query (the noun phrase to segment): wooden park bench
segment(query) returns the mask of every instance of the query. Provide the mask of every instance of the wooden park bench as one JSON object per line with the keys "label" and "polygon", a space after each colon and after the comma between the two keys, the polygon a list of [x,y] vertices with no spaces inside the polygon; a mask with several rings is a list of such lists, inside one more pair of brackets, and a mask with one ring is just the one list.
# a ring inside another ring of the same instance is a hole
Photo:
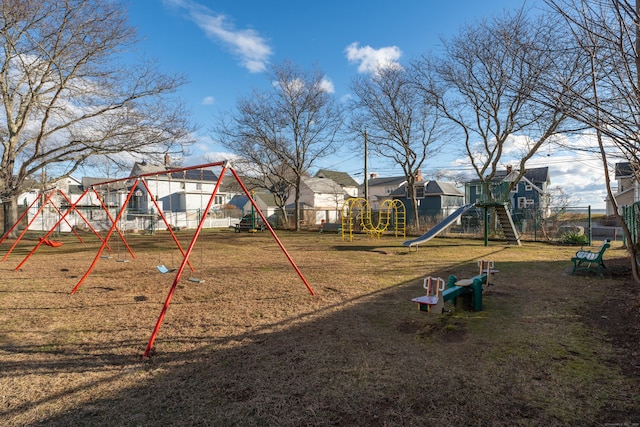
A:
{"label": "wooden park bench", "polygon": [[591,266],[596,265],[598,275],[602,275],[602,269],[606,268],[603,261],[603,256],[607,248],[610,248],[610,241],[606,238],[601,246],[597,251],[593,251],[581,249],[576,254],[571,260],[573,263],[573,270],[572,274],[574,274],[578,271],[591,271]]}

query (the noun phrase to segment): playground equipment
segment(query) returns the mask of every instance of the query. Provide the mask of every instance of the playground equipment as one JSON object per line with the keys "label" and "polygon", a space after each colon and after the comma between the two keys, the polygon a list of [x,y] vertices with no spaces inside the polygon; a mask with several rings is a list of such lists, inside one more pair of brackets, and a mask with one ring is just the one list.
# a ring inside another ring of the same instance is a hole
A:
{"label": "playground equipment", "polygon": [[465,212],[474,207],[482,207],[484,210],[484,246],[488,246],[489,216],[489,209],[493,209],[508,244],[521,245],[520,238],[508,209],[506,203],[476,203],[462,206],[425,233],[417,238],[403,242],[403,246],[409,247],[409,251],[413,246],[417,250],[419,245],[430,240],[451,225]]}
{"label": "playground equipment", "polygon": [[[112,225],[104,238],[100,237],[102,244],[88,269],[70,293],[75,293],[93,270],[107,247],[109,240],[116,230],[134,260],[134,255],[118,227],[130,201],[135,192],[145,190],[171,234],[183,257],[182,261],[176,271],[171,287],[146,348],[142,356],[147,357],[151,351],[156,337],[173,295],[187,265],[193,270],[190,263],[190,257],[203,228],[207,215],[200,215],[198,225],[187,249],[183,250],[173,232],[173,228],[167,220],[155,199],[154,193],[150,190],[144,177],[159,175],[158,171],[151,173],[118,179],[95,184],[85,190],[74,203],[69,202],[70,206],[65,213],[61,213],[59,221],[44,235],[38,243],[18,266],[16,270],[22,266],[48,238],[69,213],[75,210],[79,202],[91,191],[99,195],[96,191],[97,187],[106,185],[108,190],[109,184],[122,183],[121,188],[125,190],[127,194],[125,199],[119,206],[118,214],[113,218],[104,204],[101,204]],[[229,162],[217,162],[184,168],[170,169],[162,172],[162,174],[170,174],[197,169],[220,167],[221,169],[214,188],[209,196],[209,200],[203,212],[208,213],[211,209],[226,172],[229,171],[252,203],[256,213],[263,222],[311,295],[315,296],[315,292],[311,287],[258,207],[235,170],[230,166]],[[169,269],[158,266],[157,268],[160,273],[170,273]],[[203,279],[187,278],[190,282],[204,283]]]}
{"label": "playground equipment", "polygon": [[348,235],[349,241],[352,241],[354,232],[357,231],[356,224],[359,225],[359,230],[373,237],[380,237],[392,227],[393,233],[397,238],[399,236],[406,237],[406,210],[404,204],[398,200],[385,200],[381,203],[379,211],[376,212],[376,218],[367,200],[363,198],[348,199],[343,205],[341,215],[342,225],[341,229],[343,241]]}
{"label": "playground equipment", "polygon": [[444,279],[429,276],[424,279],[423,286],[427,294],[410,300],[419,304],[420,311],[442,314],[445,310],[444,302],[455,301],[459,297],[465,298],[466,305],[471,306],[473,311],[482,311],[482,293],[485,287],[493,284],[494,275],[499,271],[494,269],[494,265],[493,261],[482,260],[478,262],[479,270],[479,274],[471,278],[459,280],[456,276],[450,275],[445,287]]}
{"label": "playground equipment", "polygon": [[468,204],[459,208],[450,215],[444,219],[421,236],[415,239],[410,240],[403,242],[403,246],[408,246],[410,251],[412,247],[415,247],[417,251],[419,245],[426,242],[439,234],[447,228],[457,220],[465,212],[475,206],[472,204]]}

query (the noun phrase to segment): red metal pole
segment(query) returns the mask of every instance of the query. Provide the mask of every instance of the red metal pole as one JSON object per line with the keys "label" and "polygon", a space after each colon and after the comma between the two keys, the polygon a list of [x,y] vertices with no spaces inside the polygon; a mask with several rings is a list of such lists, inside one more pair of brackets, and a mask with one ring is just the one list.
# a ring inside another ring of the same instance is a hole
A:
{"label": "red metal pole", "polygon": [[[77,207],[74,208],[75,211],[89,228],[102,242],[102,238],[100,235],[91,224]],[[60,192],[70,205],[75,205],[67,195],[63,192]],[[92,187],[85,189],[81,196],[80,195],[79,199],[82,199]]]}
{"label": "red metal pole", "polygon": [[27,215],[29,211],[41,197],[40,193],[34,200],[19,217],[18,219],[10,228],[0,240],[1,244],[9,235],[13,230],[13,229],[17,227],[23,218]]}
{"label": "red metal pole", "polygon": [[[202,229],[207,216],[203,214],[182,262],[178,269],[172,285],[166,299],[147,346],[142,356],[144,358],[148,357],[167,310],[177,285],[197,240]],[[222,167],[222,171],[207,205],[205,212],[209,212],[219,188],[227,168],[227,162],[225,162]]]}
{"label": "red metal pole", "polygon": [[[112,227],[115,226],[115,230],[118,232],[119,236],[128,250],[133,259],[137,258],[136,257],[127,243],[124,237],[117,226],[117,222],[113,218],[110,213],[108,207],[104,203],[97,192],[96,192],[94,188],[93,192],[97,195],[102,207],[110,221],[112,222]],[[131,190],[128,196],[127,201],[129,200],[132,194]],[[121,209],[126,208],[126,202]],[[108,251],[111,251],[110,247]],[[108,238],[106,240],[108,243]]]}
{"label": "red metal pole", "polygon": [[262,213],[260,209],[251,196],[250,192],[247,189],[233,168],[230,169],[230,170],[258,213],[262,219],[264,224],[269,230],[277,243],[301,279],[311,294],[311,295],[315,296],[316,295],[314,291],[309,284],[300,270],[291,257]]}
{"label": "red metal pole", "polygon": [[[153,347],[153,345],[176,288],[185,266],[190,256],[196,241],[200,233],[206,218],[206,213],[201,219],[197,229],[188,248],[182,263],[179,268],[173,282],[155,326],[142,358],[148,357]],[[311,294],[315,296],[316,294],[306,280],[301,272],[276,235],[274,231],[264,216],[237,174],[233,168],[229,168],[258,213],[285,255]],[[220,176],[208,203],[205,212],[209,212],[225,173],[228,168],[228,162],[224,162]]]}
{"label": "red metal pole", "polygon": [[[65,215],[64,219],[64,222],[68,225],[70,229],[75,235],[83,245],[85,243],[84,241],[74,228],[68,221]],[[62,213],[56,205],[52,201],[52,204],[54,208],[58,213],[62,218]],[[62,194],[65,199],[69,200],[66,196],[61,190],[57,190],[58,193]]]}
{"label": "red metal pole", "polygon": [[71,292],[71,294],[75,294],[75,293],[93,270],[99,259],[107,243],[113,232],[117,228],[116,224],[120,219],[126,209],[128,203],[132,196],[136,186],[137,186],[138,181],[137,178],[128,195],[110,229],[104,241],[94,259],[92,263],[87,271],[76,285]]}
{"label": "red metal pole", "polygon": [[85,191],[72,206],[70,206],[67,210],[54,226],[40,239],[38,243],[21,262],[15,269],[16,270],[20,269],[33,254],[53,232],[59,225],[62,221],[76,206],[88,192],[86,189]]}
{"label": "red metal pole", "polygon": [[[4,256],[0,262],[4,262],[8,257],[13,250],[21,240],[22,238],[27,232],[32,223],[36,220],[37,217],[42,211],[46,205],[54,195],[55,191],[51,191],[43,202],[38,210],[32,219],[28,223],[25,228],[15,241],[8,251]],[[40,194],[39,199],[41,196],[44,200],[44,194]]]}

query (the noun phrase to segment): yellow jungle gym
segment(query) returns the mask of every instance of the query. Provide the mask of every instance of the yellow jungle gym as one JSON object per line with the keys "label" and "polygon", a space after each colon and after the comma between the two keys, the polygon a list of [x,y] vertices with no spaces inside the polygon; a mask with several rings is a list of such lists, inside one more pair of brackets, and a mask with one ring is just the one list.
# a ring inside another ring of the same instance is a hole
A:
{"label": "yellow jungle gym", "polygon": [[[370,235],[372,237],[379,237],[388,231],[393,231],[395,237],[406,237],[406,212],[404,204],[398,200],[384,200],[380,206],[376,219],[367,200],[363,198],[348,199],[343,205],[341,217],[342,221],[342,239],[345,240],[345,235],[352,241],[354,231],[360,231]],[[356,224],[359,224],[359,230],[356,230]],[[390,226],[393,230],[388,230]]]}

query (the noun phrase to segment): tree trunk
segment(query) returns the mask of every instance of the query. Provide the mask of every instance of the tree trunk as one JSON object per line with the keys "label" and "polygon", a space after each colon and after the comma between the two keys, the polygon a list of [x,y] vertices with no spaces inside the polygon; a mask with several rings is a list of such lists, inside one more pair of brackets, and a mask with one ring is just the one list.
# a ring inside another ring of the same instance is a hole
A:
{"label": "tree trunk", "polygon": [[[13,195],[11,196],[5,197],[2,203],[4,216],[3,223],[4,227],[3,234],[13,226],[16,222],[18,218],[18,206],[17,195]],[[11,233],[8,237],[13,238],[18,236],[17,226]]]}
{"label": "tree trunk", "polygon": [[295,191],[294,200],[294,214],[295,228],[295,232],[300,231],[300,221],[301,219],[299,202],[300,196],[300,182],[301,180],[299,175],[296,179]]}

